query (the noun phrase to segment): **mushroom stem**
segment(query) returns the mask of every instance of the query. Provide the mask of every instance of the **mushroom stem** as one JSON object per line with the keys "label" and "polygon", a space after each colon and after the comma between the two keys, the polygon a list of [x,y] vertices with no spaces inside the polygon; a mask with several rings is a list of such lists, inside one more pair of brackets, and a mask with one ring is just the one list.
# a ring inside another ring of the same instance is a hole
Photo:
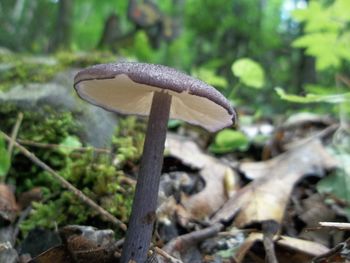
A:
{"label": "mushroom stem", "polygon": [[146,261],[147,254],[151,240],[154,222],[156,218],[156,213],[159,185],[161,171],[163,163],[163,154],[171,103],[171,95],[163,92],[155,92],[153,98],[144,145],[143,154],[140,167],[132,209],[125,241],[123,248],[121,260],[122,263],[133,262],[142,263]]}

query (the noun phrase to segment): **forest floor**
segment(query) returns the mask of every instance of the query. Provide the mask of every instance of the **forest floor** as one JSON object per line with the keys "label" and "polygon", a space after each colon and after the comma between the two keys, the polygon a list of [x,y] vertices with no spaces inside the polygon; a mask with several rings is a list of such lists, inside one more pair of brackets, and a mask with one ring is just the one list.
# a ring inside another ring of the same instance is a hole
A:
{"label": "forest floor", "polygon": [[[241,121],[235,129],[226,129],[215,137],[201,129],[170,121],[167,137],[164,162],[161,179],[156,222],[148,262],[236,262],[241,263],[266,262],[346,262],[349,258],[348,219],[347,192],[343,148],[339,135],[343,129],[338,121],[328,116],[304,113],[267,119],[257,119],[239,112]],[[86,133],[78,132],[73,120],[78,114],[54,113],[44,110],[37,99],[35,106],[36,115],[15,103],[1,108],[0,173],[3,179],[0,184],[0,262],[58,262],[118,262],[121,251],[137,173],[139,168],[139,160],[145,126],[143,119],[118,117],[118,128],[109,147],[89,146],[84,138],[92,138],[93,143],[100,143]],[[65,81],[56,79],[55,86]],[[4,156],[9,156],[9,163]]]}

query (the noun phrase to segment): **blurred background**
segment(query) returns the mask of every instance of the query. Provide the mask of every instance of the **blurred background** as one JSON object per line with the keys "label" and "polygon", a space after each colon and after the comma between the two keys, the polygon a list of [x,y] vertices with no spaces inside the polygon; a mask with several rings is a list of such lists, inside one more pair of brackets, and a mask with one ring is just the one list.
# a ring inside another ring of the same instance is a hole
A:
{"label": "blurred background", "polygon": [[[78,54],[101,52],[106,52],[105,60],[114,61],[122,59],[164,64],[181,69],[206,81],[213,85],[236,103],[242,105],[248,104],[254,108],[267,114],[276,110],[286,110],[284,103],[278,103],[275,87],[282,87],[286,92],[301,95],[308,93],[324,94],[332,93],[337,85],[335,75],[349,70],[349,0],[323,1],[287,0],[166,0],[162,1],[140,0],[117,0],[113,1],[95,0],[86,1],[80,0],[2,0],[0,6],[0,44],[3,52],[8,51],[28,54],[47,55],[52,54],[51,63],[69,63],[67,52]],[[252,85],[239,78],[239,73],[232,74],[232,64],[240,58],[248,58],[258,63],[258,73],[253,71],[253,75],[264,73],[263,79]],[[6,70],[6,58],[2,57],[2,71]],[[1,77],[1,81],[7,81],[6,77]]]}
{"label": "blurred background", "polygon": [[[123,61],[136,61],[162,64],[177,68],[212,85],[228,98],[239,114],[239,124],[214,134],[175,120],[169,121],[169,131],[183,137],[176,140],[174,149],[180,149],[183,139],[195,144],[184,157],[181,153],[165,159],[162,180],[172,185],[178,199],[170,206],[174,208],[191,203],[186,201],[209,185],[217,186],[212,177],[204,178],[205,173],[219,176],[229,190],[225,189],[214,196],[222,196],[221,204],[203,216],[207,218],[217,211],[239,187],[255,182],[239,168],[244,161],[263,162],[271,170],[269,161],[290,154],[291,144],[297,143],[297,149],[305,144],[305,140],[322,139],[322,146],[338,160],[337,170],[326,174],[323,159],[316,165],[306,161],[305,169],[296,182],[307,173],[312,173],[312,179],[303,179],[292,192],[293,185],[284,184],[281,216],[286,210],[285,221],[278,219],[284,234],[299,237],[305,227],[314,227],[323,215],[333,215],[324,219],[347,222],[350,217],[350,21],[350,0],[95,0],[0,0],[0,131],[15,139],[50,167],[122,222],[127,223],[142,149],[146,124],[141,118],[119,116],[87,104],[78,98],[73,89],[73,78],[80,69],[96,64]],[[21,228],[10,242],[32,244],[26,237],[37,228],[53,229],[70,224],[82,224],[115,229],[115,236],[121,238],[124,234],[110,222],[106,222],[93,210],[89,209],[70,191],[65,191],[61,184],[47,171],[31,161],[6,138],[0,135],[0,200],[13,200],[4,211],[0,201],[0,230],[15,224]],[[162,245],[181,234],[193,231],[196,227],[183,221],[171,209],[166,218],[171,224],[171,234],[161,233],[158,239]],[[201,174],[202,167],[195,162],[204,152],[213,163],[224,163],[231,173],[211,171]],[[331,248],[345,238],[334,237],[330,231],[320,239],[308,238]],[[273,161],[277,168],[300,168],[288,162]],[[312,149],[305,157],[322,156],[324,148],[318,152]],[[208,195],[203,197],[203,207],[212,199],[212,190],[207,191]],[[281,192],[278,186],[267,186],[274,196]],[[312,208],[317,210],[308,218],[302,216]],[[45,249],[30,252],[35,256],[52,246],[46,244]],[[15,223],[19,214],[24,219],[19,224]],[[18,248],[18,254],[25,253],[27,248]],[[193,213],[187,218],[199,220]],[[311,203],[302,209],[304,200]],[[261,208],[266,210],[266,205],[261,201]]]}

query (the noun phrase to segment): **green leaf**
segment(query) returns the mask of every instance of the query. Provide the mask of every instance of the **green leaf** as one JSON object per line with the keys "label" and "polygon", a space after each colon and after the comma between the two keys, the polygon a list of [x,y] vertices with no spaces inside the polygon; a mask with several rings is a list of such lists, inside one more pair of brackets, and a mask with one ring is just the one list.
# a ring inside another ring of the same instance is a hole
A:
{"label": "green leaf", "polygon": [[321,32],[317,33],[311,33],[304,36],[298,38],[292,43],[293,47],[301,48],[305,48],[307,54],[313,56],[317,58],[316,62],[316,66],[318,70],[324,70],[330,67],[334,67],[336,68],[340,66],[343,59],[350,55],[350,51],[348,49],[346,44],[348,40],[342,40],[342,38],[339,38],[337,33],[333,32]]}
{"label": "green leaf", "polygon": [[286,92],[282,89],[277,87],[275,90],[282,100],[284,100],[297,103],[317,103],[321,102],[332,103],[340,103],[350,101],[350,92],[341,94],[324,95],[312,94],[308,94],[305,96],[301,96],[290,94],[284,93]]}
{"label": "green leaf", "polygon": [[247,150],[249,145],[249,141],[246,135],[241,132],[232,130],[230,129],[225,129],[221,131],[216,135],[214,143],[209,147],[209,150],[214,153],[224,153],[231,152],[236,150],[243,151]]}
{"label": "green leaf", "polygon": [[82,147],[82,143],[80,141],[78,137],[74,136],[67,136],[60,144],[59,151],[64,154],[70,154],[75,148],[79,148]]}
{"label": "green leaf", "polygon": [[0,177],[5,177],[8,172],[10,168],[11,162],[9,154],[6,148],[5,142],[3,138],[1,136],[0,139]]}
{"label": "green leaf", "polygon": [[242,83],[249,87],[255,88],[259,89],[263,87],[265,75],[263,70],[261,66],[256,62],[248,58],[243,58],[238,60],[233,63],[231,68],[234,75],[239,78]]}
{"label": "green leaf", "polygon": [[173,129],[177,128],[183,124],[183,121],[175,119],[172,119],[168,121],[168,127],[169,129]]}
{"label": "green leaf", "polygon": [[310,1],[308,8],[301,10],[297,10],[293,12],[293,17],[300,22],[304,22],[306,34],[296,39],[293,43],[293,47],[305,48],[307,54],[316,57],[316,68],[319,70],[324,70],[333,67],[338,68],[342,66],[343,60],[350,61],[350,52],[349,45],[350,39],[348,25],[350,21],[350,12],[348,11],[350,7],[350,0],[338,0],[329,5],[322,4],[320,1]]}

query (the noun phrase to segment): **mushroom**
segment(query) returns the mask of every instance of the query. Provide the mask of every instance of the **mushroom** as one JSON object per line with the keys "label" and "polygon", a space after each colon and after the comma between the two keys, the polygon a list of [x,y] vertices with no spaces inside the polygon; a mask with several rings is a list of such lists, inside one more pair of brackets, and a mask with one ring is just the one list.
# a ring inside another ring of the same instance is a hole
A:
{"label": "mushroom", "polygon": [[74,78],[74,87],[81,98],[95,105],[110,111],[125,114],[134,114],[144,116],[149,115],[148,125],[132,209],[123,249],[121,262],[144,262],[148,251],[152,236],[153,226],[156,216],[156,212],[160,175],[163,162],[163,154],[167,128],[168,118],[179,119],[200,126],[212,132],[234,124],[236,119],[236,113],[224,96],[212,87],[201,81],[172,68],[160,65],[131,62],[123,62],[121,63],[95,65],[79,72]]}

